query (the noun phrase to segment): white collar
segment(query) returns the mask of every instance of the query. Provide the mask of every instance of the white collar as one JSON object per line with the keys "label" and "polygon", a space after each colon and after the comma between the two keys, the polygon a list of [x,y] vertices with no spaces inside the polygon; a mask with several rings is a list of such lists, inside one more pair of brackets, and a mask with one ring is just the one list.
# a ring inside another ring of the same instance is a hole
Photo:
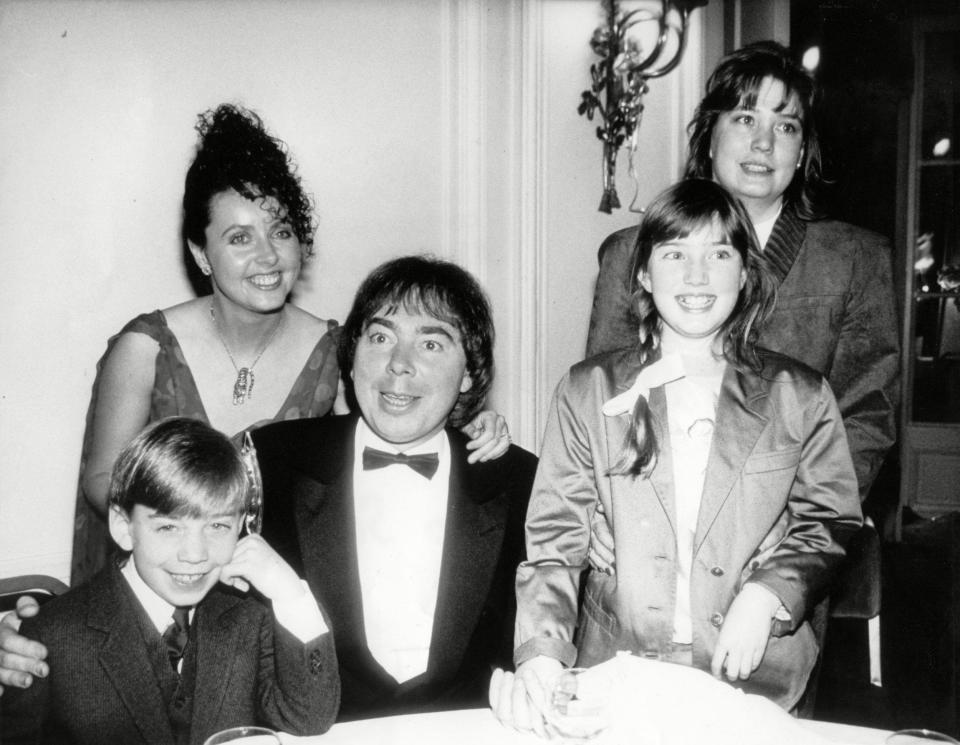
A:
{"label": "white collar", "polygon": [[757,222],[753,225],[755,233],[758,239],[759,244],[762,250],[766,246],[775,224],[781,213],[783,208],[782,201],[780,207],[773,216]]}
{"label": "white collar", "polygon": [[410,455],[424,453],[443,453],[447,441],[446,432],[442,429],[429,439],[410,448],[402,448],[379,437],[366,423],[361,416],[358,422],[355,439],[357,449],[360,453],[365,445],[370,447],[393,453],[402,453]]}
{"label": "white collar", "polygon": [[161,597],[145,583],[136,570],[132,554],[120,569],[122,575],[128,583],[134,594],[147,614],[150,620],[160,633],[164,632],[171,622],[174,606]]}
{"label": "white collar", "polygon": [[601,410],[605,416],[615,416],[632,412],[640,395],[648,398],[651,389],[661,386],[685,376],[685,371],[681,356],[675,353],[663,354],[659,360],[643,368],[629,389],[604,403]]}

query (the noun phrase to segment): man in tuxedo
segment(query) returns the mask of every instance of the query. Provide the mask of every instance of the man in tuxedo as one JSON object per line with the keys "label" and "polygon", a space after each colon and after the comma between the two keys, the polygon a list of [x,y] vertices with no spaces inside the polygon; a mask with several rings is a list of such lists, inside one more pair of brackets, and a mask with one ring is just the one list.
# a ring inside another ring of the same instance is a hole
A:
{"label": "man in tuxedo", "polygon": [[513,444],[498,460],[468,465],[465,437],[459,430],[481,407],[493,379],[493,324],[487,300],[474,278],[454,264],[423,257],[403,257],[380,266],[362,283],[343,329],[339,350],[341,369],[349,372],[348,390],[360,414],[280,422],[253,433],[262,472],[265,508],[264,537],[302,574],[330,616],[340,668],[342,690],[340,720],[485,705],[490,672],[496,665],[511,664],[515,608],[514,573],[524,551],[523,522],[536,465],[536,457]]}
{"label": "man in tuxedo", "polygon": [[[362,283],[342,332],[339,357],[358,414],[297,420],[267,425],[252,434],[262,470],[264,494],[264,537],[304,577],[330,617],[342,683],[340,720],[485,705],[491,669],[511,665],[515,608],[514,575],[524,555],[524,519],[537,461],[531,453],[512,445],[497,460],[469,465],[465,437],[459,430],[480,408],[493,381],[493,321],[485,295],[471,275],[453,264],[425,257],[403,257],[380,266]],[[0,685],[22,685],[32,672],[47,673],[43,647],[15,633],[14,623],[0,624]]]}

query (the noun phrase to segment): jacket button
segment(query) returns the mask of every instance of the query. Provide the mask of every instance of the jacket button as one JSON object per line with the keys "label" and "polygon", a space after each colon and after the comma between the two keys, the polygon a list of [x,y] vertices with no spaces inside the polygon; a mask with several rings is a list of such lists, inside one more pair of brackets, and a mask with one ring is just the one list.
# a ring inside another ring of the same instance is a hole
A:
{"label": "jacket button", "polygon": [[710,622],[714,627],[719,628],[722,626],[724,619],[724,615],[718,612],[714,612],[710,617]]}
{"label": "jacket button", "polygon": [[759,562],[755,560],[750,562],[750,567],[751,571],[755,571],[759,569]]}
{"label": "jacket button", "polygon": [[710,571],[713,576],[719,577],[724,575],[724,570],[719,566],[713,566]]}

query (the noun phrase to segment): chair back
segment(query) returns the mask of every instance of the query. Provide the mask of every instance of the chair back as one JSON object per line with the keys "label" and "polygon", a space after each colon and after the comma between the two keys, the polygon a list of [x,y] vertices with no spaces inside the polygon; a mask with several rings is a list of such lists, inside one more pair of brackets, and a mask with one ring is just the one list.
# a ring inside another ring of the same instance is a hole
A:
{"label": "chair back", "polygon": [[68,587],[65,583],[51,576],[45,575],[22,575],[0,579],[0,613],[15,609],[18,598],[28,594],[41,604],[47,600],[66,591]]}
{"label": "chair back", "polygon": [[869,619],[879,615],[881,607],[881,549],[879,535],[872,521],[868,517],[858,532],[852,536],[846,548],[847,554],[838,570],[830,592],[830,616],[836,618],[846,618]]}

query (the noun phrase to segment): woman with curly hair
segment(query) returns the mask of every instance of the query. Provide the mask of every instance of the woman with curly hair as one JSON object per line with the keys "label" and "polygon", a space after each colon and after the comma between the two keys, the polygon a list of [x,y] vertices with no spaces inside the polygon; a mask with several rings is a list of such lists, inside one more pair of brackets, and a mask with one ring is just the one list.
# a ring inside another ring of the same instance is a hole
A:
{"label": "woman with curly hair", "polygon": [[[84,581],[103,564],[108,543],[104,518],[110,472],[119,453],[147,424],[170,415],[197,418],[232,436],[271,421],[321,416],[335,408],[344,410],[336,353],[339,332],[336,321],[319,319],[289,302],[289,296],[313,247],[313,208],[283,142],[268,133],[257,113],[226,103],[200,115],[196,127],[200,137],[196,156],[187,172],[183,200],[183,241],[194,264],[209,283],[210,293],[168,308],[138,315],[110,340],[98,367],[89,409],[82,456],[73,553],[72,582]],[[491,412],[485,412],[474,443],[476,459],[498,456],[509,445],[504,423]]]}

